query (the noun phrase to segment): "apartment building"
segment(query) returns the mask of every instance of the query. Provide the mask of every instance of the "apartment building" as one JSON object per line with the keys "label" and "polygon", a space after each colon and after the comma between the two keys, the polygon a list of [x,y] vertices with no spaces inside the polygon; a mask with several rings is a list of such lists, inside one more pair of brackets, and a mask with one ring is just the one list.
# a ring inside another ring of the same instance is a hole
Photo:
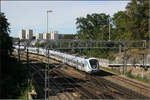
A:
{"label": "apartment building", "polygon": [[26,31],[22,29],[23,30],[19,30],[19,39],[26,39]]}
{"label": "apartment building", "polygon": [[33,30],[29,29],[27,29],[26,32],[26,39],[32,39],[33,35]]}

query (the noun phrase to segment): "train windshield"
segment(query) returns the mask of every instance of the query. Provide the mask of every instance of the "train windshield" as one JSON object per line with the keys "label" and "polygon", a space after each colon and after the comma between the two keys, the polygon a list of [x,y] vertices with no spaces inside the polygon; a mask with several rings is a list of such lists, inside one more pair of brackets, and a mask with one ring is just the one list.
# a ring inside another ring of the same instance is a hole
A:
{"label": "train windshield", "polygon": [[89,61],[92,68],[97,68],[98,66],[98,60],[94,59],[93,59],[89,60]]}

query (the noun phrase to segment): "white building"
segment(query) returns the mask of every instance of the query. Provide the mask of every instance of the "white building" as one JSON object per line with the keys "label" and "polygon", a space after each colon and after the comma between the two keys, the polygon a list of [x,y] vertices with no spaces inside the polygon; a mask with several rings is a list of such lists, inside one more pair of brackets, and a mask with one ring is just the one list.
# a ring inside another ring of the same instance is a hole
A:
{"label": "white building", "polygon": [[46,32],[43,33],[43,39],[48,39],[51,40],[49,39],[54,40],[58,40],[59,36],[58,31],[49,31],[48,33]]}
{"label": "white building", "polygon": [[53,40],[58,40],[59,37],[58,32],[59,31],[50,31],[52,41]]}
{"label": "white building", "polygon": [[46,40],[51,39],[51,34],[46,32],[44,32],[43,35],[43,39],[48,39]]}
{"label": "white building", "polygon": [[37,33],[39,34],[33,34],[33,36],[35,37],[36,41],[37,39],[42,40],[43,38],[43,34],[41,33]]}
{"label": "white building", "polygon": [[21,29],[23,30],[19,30],[19,39],[25,39],[26,38],[26,34],[25,30]]}
{"label": "white building", "polygon": [[33,34],[33,30],[29,29],[27,29],[26,32],[26,39],[32,39]]}

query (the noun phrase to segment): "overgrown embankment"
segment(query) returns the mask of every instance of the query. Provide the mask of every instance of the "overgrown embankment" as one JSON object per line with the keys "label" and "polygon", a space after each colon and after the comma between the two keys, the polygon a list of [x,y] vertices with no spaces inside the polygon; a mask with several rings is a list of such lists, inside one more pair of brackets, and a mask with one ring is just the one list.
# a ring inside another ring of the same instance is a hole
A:
{"label": "overgrown embankment", "polygon": [[28,84],[29,75],[28,74],[28,69],[26,69],[26,65],[21,62],[17,61],[17,59],[13,57],[10,57],[8,63],[8,69],[7,73],[4,73],[2,81],[2,85],[3,89],[2,90],[3,94],[3,98],[6,99],[27,99],[28,89],[29,91],[30,87]]}
{"label": "overgrown embankment", "polygon": [[[127,68],[126,77],[127,77],[140,81],[144,82],[145,83],[150,83],[150,81],[149,74],[146,75],[145,73],[149,73],[150,71],[150,69],[146,70],[146,71],[142,68],[133,68],[129,67]],[[123,68],[122,67],[118,67],[114,68],[116,67],[112,68],[106,67],[102,67],[102,69],[110,71],[115,73],[121,75],[122,73]],[[143,73],[142,71],[143,69]],[[144,75],[141,75],[142,74]]]}

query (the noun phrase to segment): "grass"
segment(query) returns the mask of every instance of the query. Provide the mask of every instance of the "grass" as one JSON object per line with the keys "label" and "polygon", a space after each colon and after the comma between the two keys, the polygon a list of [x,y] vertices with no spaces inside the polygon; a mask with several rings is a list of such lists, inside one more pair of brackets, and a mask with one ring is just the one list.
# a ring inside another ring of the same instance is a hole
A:
{"label": "grass", "polygon": [[[145,83],[150,83],[150,79],[148,79],[145,75],[143,78],[139,76],[141,75],[137,75],[137,76],[132,74],[130,70],[129,72],[126,73],[126,77],[134,79]],[[114,68],[110,68],[102,67],[102,69],[113,72],[119,75],[121,75],[121,73],[119,69]]]}
{"label": "grass", "polygon": [[145,83],[150,83],[150,79],[148,79],[145,75],[143,78],[139,76],[141,75],[134,76],[136,75],[131,74],[131,72],[127,72],[126,75],[128,77]]}
{"label": "grass", "polygon": [[116,69],[117,68],[112,68],[102,67],[102,69],[110,71],[115,73],[121,75],[121,74],[120,70]]}

